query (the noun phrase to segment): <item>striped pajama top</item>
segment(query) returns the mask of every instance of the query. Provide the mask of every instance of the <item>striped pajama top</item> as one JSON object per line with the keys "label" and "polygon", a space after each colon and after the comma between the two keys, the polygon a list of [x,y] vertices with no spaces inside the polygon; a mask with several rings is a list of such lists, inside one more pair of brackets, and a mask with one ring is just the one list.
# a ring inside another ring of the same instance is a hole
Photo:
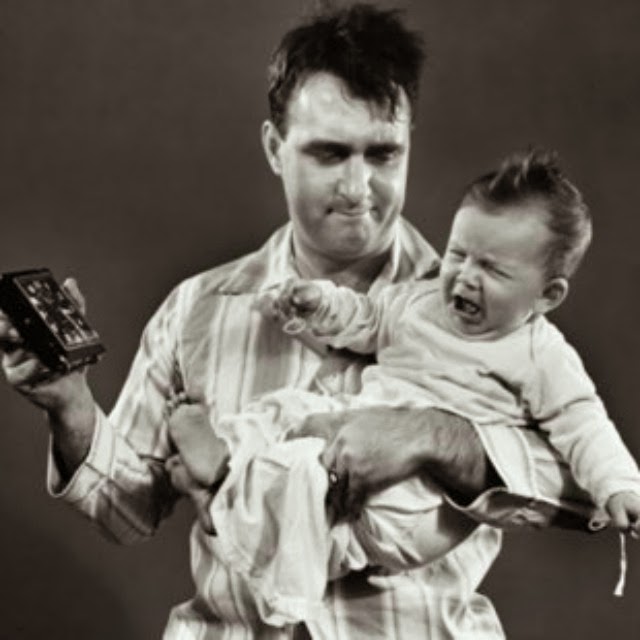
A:
{"label": "striped pajama top", "polygon": [[[90,453],[69,482],[62,486],[52,455],[49,459],[48,484],[51,494],[65,500],[97,524],[106,535],[124,544],[151,537],[177,498],[164,471],[164,461],[174,452],[168,437],[165,410],[168,399],[180,391],[209,408],[214,416],[237,412],[253,398],[281,387],[309,388],[314,382],[328,392],[358,392],[361,369],[368,361],[309,346],[290,337],[250,308],[257,290],[296,275],[292,253],[292,231],[290,223],[278,230],[259,251],[188,279],[173,290],[149,322],[120,397],[109,417],[99,411]],[[243,581],[220,561],[216,538],[206,534],[196,522],[190,536],[191,565],[195,588],[194,598],[172,609],[164,635],[164,640],[262,639],[313,638],[317,640],[385,639],[492,640],[505,637],[490,601],[475,591],[500,550],[500,531],[483,524],[446,556],[422,568],[391,575],[353,573],[328,585],[326,615],[305,627],[269,628],[261,622]],[[390,259],[372,286],[372,293],[389,283],[427,277],[437,269],[438,256],[407,220],[400,219]]]}

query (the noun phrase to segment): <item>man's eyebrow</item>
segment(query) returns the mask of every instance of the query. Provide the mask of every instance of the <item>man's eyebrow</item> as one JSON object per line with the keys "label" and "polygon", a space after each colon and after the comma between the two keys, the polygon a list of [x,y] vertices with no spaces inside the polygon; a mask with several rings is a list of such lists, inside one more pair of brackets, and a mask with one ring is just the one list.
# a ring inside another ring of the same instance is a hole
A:
{"label": "man's eyebrow", "polygon": [[[302,150],[308,153],[321,152],[330,152],[342,155],[348,155],[353,152],[353,146],[349,144],[327,139],[317,139],[306,142],[302,147]],[[380,154],[401,152],[406,148],[403,143],[391,141],[385,142],[377,142],[366,145],[365,154]]]}
{"label": "man's eyebrow", "polygon": [[349,145],[331,140],[317,139],[316,140],[312,140],[303,145],[302,150],[308,153],[321,152],[330,152],[347,155],[352,152],[352,147]]}

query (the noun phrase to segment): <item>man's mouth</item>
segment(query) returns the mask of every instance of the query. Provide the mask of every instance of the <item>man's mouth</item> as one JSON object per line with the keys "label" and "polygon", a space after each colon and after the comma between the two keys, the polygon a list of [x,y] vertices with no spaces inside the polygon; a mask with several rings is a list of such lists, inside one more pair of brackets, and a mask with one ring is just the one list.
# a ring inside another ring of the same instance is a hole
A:
{"label": "man's mouth", "polygon": [[371,208],[367,207],[360,207],[356,208],[349,209],[341,208],[331,208],[328,213],[332,213],[349,218],[361,218],[365,216],[371,212]]}

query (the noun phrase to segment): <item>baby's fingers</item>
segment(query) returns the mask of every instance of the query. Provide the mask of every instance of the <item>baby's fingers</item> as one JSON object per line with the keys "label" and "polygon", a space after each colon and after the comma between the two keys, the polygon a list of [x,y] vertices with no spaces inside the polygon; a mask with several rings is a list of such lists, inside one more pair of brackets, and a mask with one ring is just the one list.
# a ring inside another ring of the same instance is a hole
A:
{"label": "baby's fingers", "polygon": [[640,496],[634,492],[630,491],[622,491],[612,496],[607,503],[607,510],[611,518],[611,525],[621,531],[630,533],[635,538],[640,537]]}
{"label": "baby's fingers", "polygon": [[640,539],[640,510],[637,508],[631,508],[627,513],[629,523],[628,527],[628,531],[632,537],[636,539]]}
{"label": "baby's fingers", "polygon": [[318,285],[312,282],[299,281],[292,286],[290,300],[297,313],[303,316],[307,316],[313,314],[318,308],[322,301],[322,291]]}
{"label": "baby's fingers", "polygon": [[273,286],[258,293],[251,307],[256,310],[266,317],[272,319],[277,319],[279,315],[278,308],[278,302],[277,302],[279,293]]}
{"label": "baby's fingers", "polygon": [[607,509],[611,518],[611,525],[616,528],[622,531],[626,531],[629,527],[629,520],[625,506],[622,500],[618,499],[618,496],[614,496],[614,498],[610,499],[607,505]]}

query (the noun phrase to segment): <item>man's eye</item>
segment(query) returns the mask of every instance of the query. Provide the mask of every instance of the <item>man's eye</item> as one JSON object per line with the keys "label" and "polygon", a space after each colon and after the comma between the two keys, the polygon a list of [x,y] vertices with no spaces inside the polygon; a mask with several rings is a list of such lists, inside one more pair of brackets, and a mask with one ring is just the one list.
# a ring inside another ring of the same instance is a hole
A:
{"label": "man's eye", "polygon": [[319,147],[311,150],[310,155],[318,162],[322,164],[336,164],[343,161],[348,156],[348,152],[337,148],[327,147]]}
{"label": "man's eye", "polygon": [[338,161],[342,157],[334,151],[320,151],[315,154],[316,159],[317,159],[321,162],[329,163],[330,162]]}
{"label": "man's eye", "polygon": [[369,151],[366,155],[368,159],[372,162],[376,164],[386,164],[390,163],[394,161],[398,158],[400,154],[400,150],[395,148],[383,148]]}

